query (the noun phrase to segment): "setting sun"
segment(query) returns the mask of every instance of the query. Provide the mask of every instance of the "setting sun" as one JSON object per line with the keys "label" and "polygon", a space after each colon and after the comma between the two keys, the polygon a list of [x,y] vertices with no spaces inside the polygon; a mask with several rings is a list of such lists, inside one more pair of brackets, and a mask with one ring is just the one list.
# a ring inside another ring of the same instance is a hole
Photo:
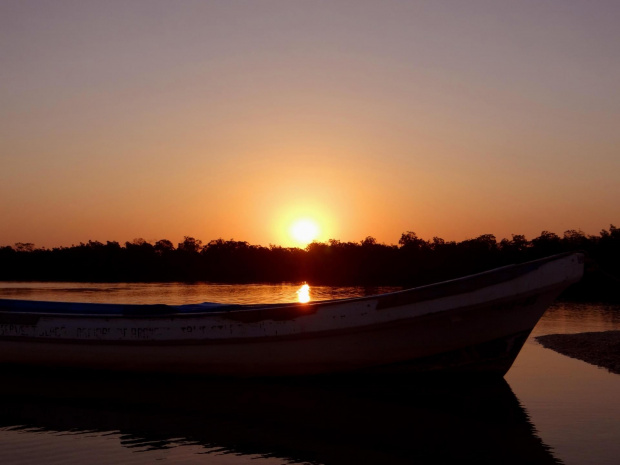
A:
{"label": "setting sun", "polygon": [[290,229],[291,236],[299,243],[304,245],[309,243],[318,237],[319,233],[319,228],[316,222],[310,219],[300,219],[293,223]]}

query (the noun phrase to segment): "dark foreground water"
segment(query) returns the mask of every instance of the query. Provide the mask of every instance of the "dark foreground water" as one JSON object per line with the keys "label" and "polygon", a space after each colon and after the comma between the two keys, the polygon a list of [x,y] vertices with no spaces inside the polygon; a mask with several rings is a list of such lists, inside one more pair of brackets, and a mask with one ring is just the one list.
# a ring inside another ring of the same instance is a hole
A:
{"label": "dark foreground water", "polygon": [[[0,464],[143,464],[164,462],[178,464],[275,464],[292,463],[337,464],[534,463],[617,464],[620,451],[620,376],[541,347],[532,337],[543,334],[620,329],[620,308],[598,305],[556,304],[547,312],[534,331],[505,380],[495,382],[431,383],[408,377],[380,378],[226,382],[197,378],[116,376],[66,371],[4,371],[0,376]],[[180,304],[207,301],[248,303],[296,301],[300,285],[120,284],[0,283],[0,298],[71,301]],[[346,297],[382,292],[390,289],[314,287],[309,291],[312,300]]]}

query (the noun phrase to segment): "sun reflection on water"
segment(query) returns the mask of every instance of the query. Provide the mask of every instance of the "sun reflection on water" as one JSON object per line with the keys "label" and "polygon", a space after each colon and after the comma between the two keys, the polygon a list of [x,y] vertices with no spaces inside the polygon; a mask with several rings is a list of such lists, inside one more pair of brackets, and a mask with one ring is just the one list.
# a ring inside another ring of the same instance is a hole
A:
{"label": "sun reflection on water", "polygon": [[295,292],[297,292],[298,300],[301,303],[306,303],[310,301],[310,288],[308,284],[303,284],[300,289]]}

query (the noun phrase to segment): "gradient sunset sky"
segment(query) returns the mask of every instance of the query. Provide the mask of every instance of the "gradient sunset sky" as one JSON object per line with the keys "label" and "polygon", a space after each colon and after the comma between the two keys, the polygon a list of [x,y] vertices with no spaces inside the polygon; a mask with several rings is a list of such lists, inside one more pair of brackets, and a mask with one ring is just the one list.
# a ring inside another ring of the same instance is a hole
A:
{"label": "gradient sunset sky", "polygon": [[426,239],[462,240],[489,233],[500,239],[514,233],[536,238],[544,229],[560,234],[568,228],[595,234],[612,223],[620,227],[620,1],[385,1],[268,1],[1,1],[0,10],[0,246],[24,241],[51,247],[95,240],[169,239],[177,243],[187,234],[206,241],[222,237],[258,244],[296,245],[287,231],[295,218],[312,217],[320,226],[319,240],[359,241],[369,235],[384,243],[395,243],[409,229]]}

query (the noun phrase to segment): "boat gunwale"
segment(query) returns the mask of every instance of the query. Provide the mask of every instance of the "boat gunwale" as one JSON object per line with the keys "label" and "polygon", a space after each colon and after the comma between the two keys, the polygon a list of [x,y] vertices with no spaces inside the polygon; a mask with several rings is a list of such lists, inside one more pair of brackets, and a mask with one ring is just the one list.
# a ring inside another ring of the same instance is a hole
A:
{"label": "boat gunwale", "polygon": [[[507,265],[478,273],[443,281],[381,294],[349,298],[314,301],[307,303],[296,302],[267,304],[216,304],[209,310],[191,310],[192,307],[199,307],[204,304],[169,305],[165,304],[123,304],[41,301],[13,299],[0,299],[0,316],[19,315],[43,318],[61,317],[66,318],[119,319],[142,319],[157,320],[166,319],[228,316],[242,313],[278,311],[289,311],[298,312],[303,308],[303,315],[314,314],[320,308],[352,303],[377,300],[377,311],[397,306],[433,300],[442,297],[447,297],[472,292],[488,286],[503,283],[538,269],[545,264],[575,255],[583,263],[583,252],[576,251],[558,254],[522,263]],[[65,312],[42,308],[50,304],[57,306],[82,306],[93,309],[117,308],[123,311],[114,313],[92,312]],[[489,276],[496,276],[491,282],[484,279]],[[544,288],[535,288],[537,293]],[[24,305],[23,309],[14,305]],[[473,283],[477,285],[464,287]]]}
{"label": "boat gunwale", "polygon": [[349,327],[288,334],[226,338],[211,338],[163,339],[151,340],[93,339],[65,338],[59,339],[51,338],[15,336],[0,336],[0,342],[9,342],[66,344],[90,346],[95,345],[102,346],[167,346],[192,346],[279,342],[297,340],[340,336],[388,329],[405,325],[416,324],[424,320],[431,320],[446,314],[450,314],[473,311],[489,308],[506,306],[529,305],[535,303],[528,300],[565,288],[563,284],[557,284],[543,287],[521,293],[490,300],[485,300],[460,307],[445,309],[437,312],[433,312],[385,321]]}

